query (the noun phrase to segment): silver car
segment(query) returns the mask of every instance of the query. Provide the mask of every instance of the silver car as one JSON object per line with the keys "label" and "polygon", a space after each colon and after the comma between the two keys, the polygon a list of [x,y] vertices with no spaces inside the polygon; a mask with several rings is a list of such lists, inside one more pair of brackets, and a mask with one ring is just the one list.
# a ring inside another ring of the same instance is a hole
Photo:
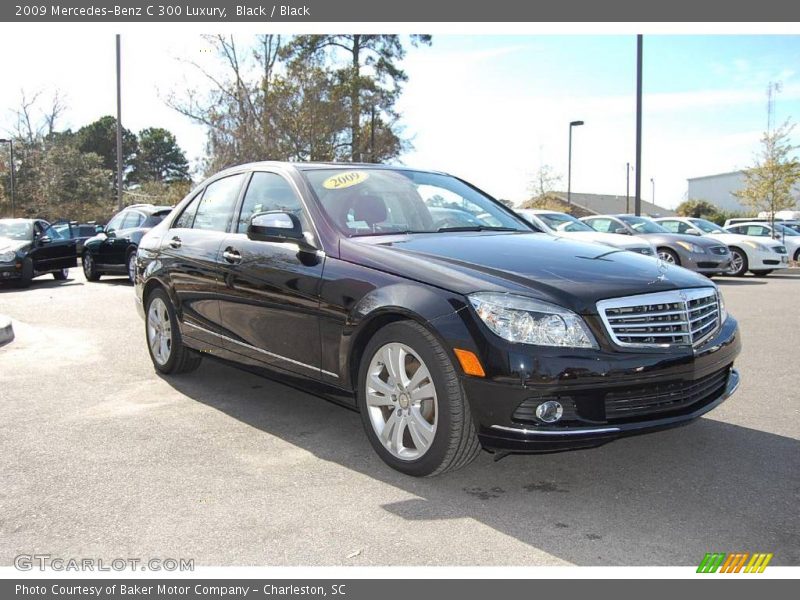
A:
{"label": "silver car", "polygon": [[723,274],[730,270],[731,256],[728,246],[715,240],[689,235],[673,234],[649,218],[625,214],[621,215],[601,215],[585,217],[581,219],[597,231],[642,237],[655,247],[659,258],[665,262],[678,265],[694,271],[708,275]]}

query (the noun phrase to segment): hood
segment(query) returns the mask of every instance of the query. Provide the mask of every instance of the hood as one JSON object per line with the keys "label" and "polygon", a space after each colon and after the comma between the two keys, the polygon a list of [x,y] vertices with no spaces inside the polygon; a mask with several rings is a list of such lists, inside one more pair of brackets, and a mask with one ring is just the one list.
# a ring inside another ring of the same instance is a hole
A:
{"label": "hood", "polygon": [[594,313],[597,300],[615,297],[677,289],[715,286],[708,279],[680,267],[668,265],[657,259],[602,245],[577,242],[567,238],[535,233],[454,232],[450,233],[346,238],[341,241],[340,256],[344,260],[463,294],[479,291],[493,291],[519,293],[555,303],[580,313]]}
{"label": "hood", "polygon": [[565,232],[557,232],[556,235],[573,239],[577,241],[600,243],[626,249],[631,248],[641,248],[651,245],[645,240],[638,239],[636,236],[632,236],[603,232],[587,231]]}
{"label": "hood", "polygon": [[26,240],[16,240],[8,238],[0,237],[0,253],[5,252],[11,251],[16,252],[31,244],[31,242]]}

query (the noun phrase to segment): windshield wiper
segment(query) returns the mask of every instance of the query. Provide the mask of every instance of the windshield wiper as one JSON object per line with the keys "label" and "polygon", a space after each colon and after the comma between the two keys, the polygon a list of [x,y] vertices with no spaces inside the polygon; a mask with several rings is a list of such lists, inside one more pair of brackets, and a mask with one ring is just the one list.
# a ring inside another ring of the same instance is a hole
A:
{"label": "windshield wiper", "polygon": [[523,231],[516,228],[511,227],[493,226],[478,225],[474,226],[459,226],[441,227],[437,229],[437,232],[469,232],[474,231],[478,232],[483,231],[505,231],[509,232],[516,231]]}

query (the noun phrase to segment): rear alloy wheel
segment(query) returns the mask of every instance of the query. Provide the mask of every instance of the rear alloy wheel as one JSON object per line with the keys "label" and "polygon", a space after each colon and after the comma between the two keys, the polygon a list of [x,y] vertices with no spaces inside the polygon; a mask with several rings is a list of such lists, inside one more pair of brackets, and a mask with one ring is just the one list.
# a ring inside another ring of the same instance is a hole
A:
{"label": "rear alloy wheel", "polygon": [[55,280],[62,281],[67,280],[69,275],[69,268],[65,268],[60,270],[52,273]]}
{"label": "rear alloy wheel", "polygon": [[89,281],[94,282],[100,280],[100,273],[96,269],[95,262],[92,255],[88,252],[84,252],[82,259],[82,266],[85,278]]}
{"label": "rear alloy wheel", "polygon": [[145,329],[148,348],[153,364],[158,371],[165,374],[175,374],[188,372],[197,368],[201,361],[201,356],[187,347],[183,344],[175,312],[171,302],[163,289],[158,289],[149,296],[147,304]]}
{"label": "rear alloy wheel", "polygon": [[358,403],[367,437],[377,453],[389,466],[408,475],[429,476],[460,468],[474,460],[480,449],[468,404],[458,376],[448,354],[431,333],[419,324],[409,321],[388,324],[370,340],[364,353],[359,370]]}
{"label": "rear alloy wheel", "polygon": [[127,270],[129,279],[131,283],[135,283],[136,273],[136,250],[130,252],[127,261]]}
{"label": "rear alloy wheel", "polygon": [[680,266],[680,260],[678,256],[675,252],[670,249],[666,248],[658,248],[658,258],[667,264],[671,264]]}
{"label": "rear alloy wheel", "polygon": [[733,276],[740,277],[744,276],[748,269],[748,260],[745,252],[738,248],[731,248],[731,266],[728,274]]}

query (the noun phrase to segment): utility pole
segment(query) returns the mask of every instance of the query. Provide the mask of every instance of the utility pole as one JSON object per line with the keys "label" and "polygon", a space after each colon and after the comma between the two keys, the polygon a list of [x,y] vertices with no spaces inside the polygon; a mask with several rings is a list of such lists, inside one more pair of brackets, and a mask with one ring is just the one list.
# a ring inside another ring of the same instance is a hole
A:
{"label": "utility pole", "polygon": [[636,104],[636,146],[635,201],[635,216],[641,216],[641,179],[642,167],[641,163],[642,147],[642,77],[643,55],[643,35],[639,34],[637,37],[637,81]]}
{"label": "utility pole", "polygon": [[117,200],[118,210],[122,210],[123,204],[122,196],[123,176],[122,134],[121,111],[121,63],[120,34],[116,34],[116,80],[117,102],[116,137],[117,171]]}
{"label": "utility pole", "polygon": [[567,200],[568,207],[571,211],[571,173],[572,151],[572,133],[573,127],[585,125],[583,120],[577,120],[570,122],[569,127],[568,156],[568,167]]}

